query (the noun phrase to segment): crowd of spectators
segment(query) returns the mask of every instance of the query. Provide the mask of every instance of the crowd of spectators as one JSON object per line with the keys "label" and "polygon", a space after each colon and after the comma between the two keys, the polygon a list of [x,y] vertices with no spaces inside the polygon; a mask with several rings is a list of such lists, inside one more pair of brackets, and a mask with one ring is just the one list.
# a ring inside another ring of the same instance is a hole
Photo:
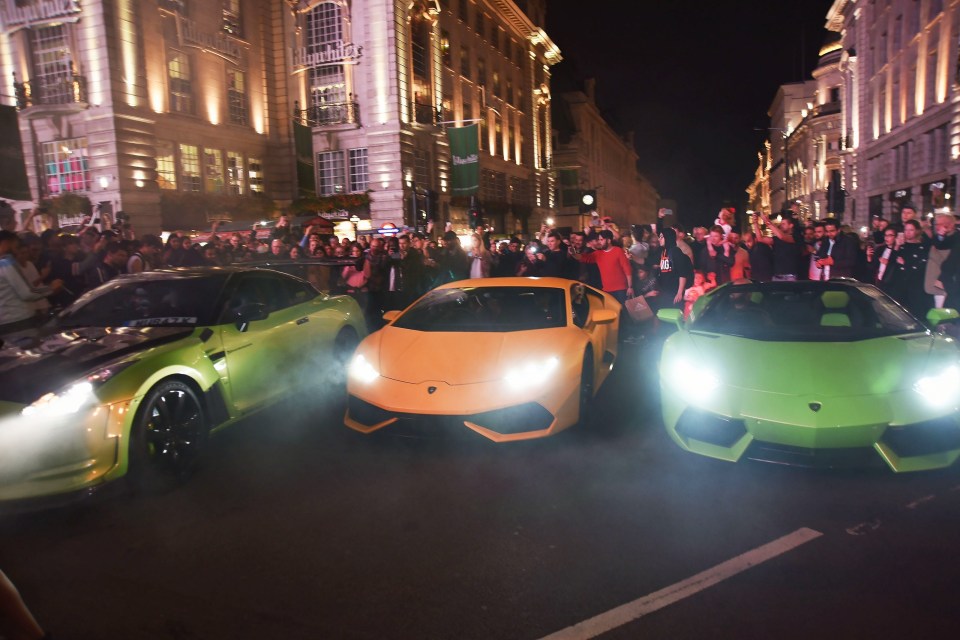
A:
{"label": "crowd of spectators", "polygon": [[[0,335],[37,325],[54,309],[67,305],[84,292],[121,274],[170,267],[318,260],[343,260],[323,273],[320,288],[357,297],[365,309],[370,328],[379,328],[383,311],[403,308],[434,286],[461,279],[503,276],[558,277],[581,281],[609,293],[621,302],[642,296],[653,310],[671,307],[689,311],[696,300],[712,288],[736,279],[787,280],[850,277],[876,284],[922,319],[931,306],[960,305],[960,251],[951,251],[958,238],[954,216],[938,213],[931,227],[907,204],[897,225],[875,217],[873,233],[864,239],[834,218],[803,225],[787,211],[777,223],[759,214],[752,229],[739,233],[731,210],[723,209],[711,227],[695,227],[689,236],[681,225],[665,225],[666,211],[660,211],[657,224],[635,226],[630,234],[622,234],[610,218],[598,219],[596,225],[564,235],[545,226],[526,242],[515,236],[494,241],[488,232],[474,232],[461,247],[461,238],[449,229],[435,238],[431,233],[407,233],[392,237],[339,238],[320,227],[294,228],[283,215],[265,238],[251,231],[217,232],[217,225],[198,241],[179,231],[169,235],[165,243],[153,234],[137,236],[127,221],[112,222],[104,215],[104,227],[88,226],[66,234],[53,224],[40,234],[20,229],[8,218],[0,221]],[[627,320],[623,325],[624,335],[638,337]],[[33,214],[21,226],[30,227]]]}

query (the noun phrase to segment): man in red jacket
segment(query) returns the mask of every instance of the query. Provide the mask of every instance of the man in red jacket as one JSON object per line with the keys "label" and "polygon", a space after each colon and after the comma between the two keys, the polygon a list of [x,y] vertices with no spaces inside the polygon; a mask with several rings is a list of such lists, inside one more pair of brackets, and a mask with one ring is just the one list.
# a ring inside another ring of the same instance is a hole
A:
{"label": "man in red jacket", "polygon": [[580,262],[597,264],[600,271],[603,290],[610,294],[622,304],[626,302],[627,298],[633,296],[632,281],[632,269],[623,249],[612,245],[614,238],[613,232],[608,229],[604,229],[599,232],[600,246],[598,250],[590,253],[582,254],[574,254],[573,257]]}

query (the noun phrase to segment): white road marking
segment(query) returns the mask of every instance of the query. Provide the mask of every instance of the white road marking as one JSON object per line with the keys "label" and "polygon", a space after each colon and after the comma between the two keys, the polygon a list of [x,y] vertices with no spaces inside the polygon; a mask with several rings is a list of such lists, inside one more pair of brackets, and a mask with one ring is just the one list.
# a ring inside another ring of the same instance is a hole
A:
{"label": "white road marking", "polygon": [[846,531],[848,534],[856,536],[865,535],[870,532],[878,529],[882,523],[879,518],[875,518],[869,521],[860,523],[854,526],[847,528]]}
{"label": "white road marking", "polygon": [[920,498],[914,501],[907,504],[906,508],[910,509],[914,509],[922,504],[934,500],[936,496],[934,495],[929,495]]}
{"label": "white road marking", "polygon": [[787,535],[763,545],[680,582],[567,628],[546,636],[541,640],[587,640],[622,626],[706,589],[750,568],[772,559],[821,536],[820,532],[807,528],[801,528]]}

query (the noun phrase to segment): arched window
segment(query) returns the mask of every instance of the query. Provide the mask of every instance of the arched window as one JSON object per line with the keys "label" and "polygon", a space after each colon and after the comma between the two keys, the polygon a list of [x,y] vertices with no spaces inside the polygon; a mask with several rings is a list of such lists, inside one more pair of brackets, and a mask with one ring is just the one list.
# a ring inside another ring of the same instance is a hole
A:
{"label": "arched window", "polygon": [[[306,48],[308,54],[319,54],[336,47],[343,38],[343,22],[340,6],[334,2],[321,2],[306,14]],[[346,88],[343,64],[318,64],[308,70],[309,86],[311,105],[318,106],[346,103]]]}

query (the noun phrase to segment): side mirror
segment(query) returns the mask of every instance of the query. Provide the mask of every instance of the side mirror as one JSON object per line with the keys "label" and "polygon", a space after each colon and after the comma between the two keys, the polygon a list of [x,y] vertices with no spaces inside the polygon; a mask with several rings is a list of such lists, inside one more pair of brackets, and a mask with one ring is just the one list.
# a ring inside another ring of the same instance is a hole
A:
{"label": "side mirror", "polygon": [[249,327],[250,322],[266,319],[269,314],[266,304],[260,303],[251,303],[241,306],[236,310],[234,319],[237,329],[241,332],[245,332]]}
{"label": "side mirror", "polygon": [[672,308],[659,309],[657,313],[657,318],[664,322],[674,324],[678,329],[682,327],[683,323],[683,310]]}
{"label": "side mirror", "polygon": [[932,326],[936,326],[948,322],[954,321],[960,318],[960,313],[956,310],[952,308],[934,308],[929,311],[926,316],[927,322]]}
{"label": "side mirror", "polygon": [[388,323],[391,322],[400,316],[401,312],[400,310],[392,310],[386,311],[383,315],[383,320]]}
{"label": "side mirror", "polygon": [[591,313],[590,319],[597,325],[610,324],[617,320],[620,314],[616,311],[608,309],[599,309]]}

